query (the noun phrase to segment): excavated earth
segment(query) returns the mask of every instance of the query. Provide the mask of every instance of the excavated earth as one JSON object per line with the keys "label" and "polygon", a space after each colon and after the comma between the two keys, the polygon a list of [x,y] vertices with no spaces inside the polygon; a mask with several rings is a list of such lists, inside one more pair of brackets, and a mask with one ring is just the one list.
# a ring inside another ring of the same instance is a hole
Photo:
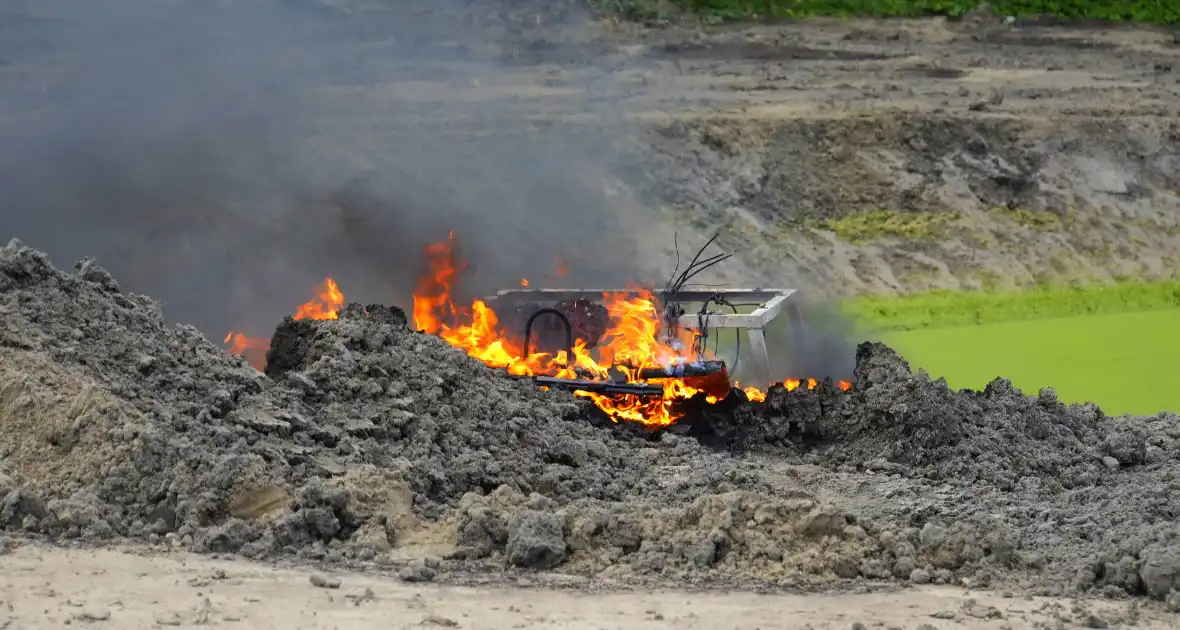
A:
{"label": "excavated earth", "polygon": [[122,292],[110,273],[87,261],[68,272],[56,269],[44,254],[14,241],[0,251],[0,524],[7,530],[90,544],[126,539],[195,551],[395,569],[407,580],[457,579],[495,569],[551,569],[615,579],[617,583],[662,582],[814,587],[867,580],[1033,589],[1044,594],[1097,593],[1112,597],[1149,596],[1180,607],[1180,424],[1175,416],[1109,418],[1093,405],[1065,406],[1048,389],[1029,397],[999,379],[980,392],[957,392],[919,372],[880,343],[857,348],[855,390],[773,391],[764,405],[731,401],[728,416],[699,422],[711,431],[713,449],[678,431],[652,435],[594,425],[593,411],[568,394],[540,389],[487,367],[437,338],[411,331],[398,308],[350,305],[338,320],[281,324],[270,377],[227,355],[192,327],[168,325],[152,298]]}
{"label": "excavated earth", "polygon": [[[666,272],[675,262],[673,230],[701,242],[714,232],[742,259],[711,280],[778,287],[784,279],[818,294],[1021,286],[1039,282],[1172,277],[1180,248],[1180,38],[1164,31],[1049,25],[975,14],[960,21],[811,21],[799,24],[651,29],[611,22],[562,28],[564,3],[508,1],[524,14],[475,26],[481,36],[456,49],[450,37],[397,37],[401,3],[303,2],[347,44],[328,81],[312,80],[287,101],[316,104],[279,130],[292,141],[266,147],[265,162],[320,191],[374,172],[413,185],[361,191],[361,200],[281,199],[246,185],[257,138],[250,134],[217,155],[232,176],[201,179],[171,137],[127,173],[107,168],[98,188],[63,191],[54,166],[67,156],[91,156],[90,135],[56,153],[9,151],[10,195],[29,202],[6,216],[11,230],[66,260],[97,253],[128,286],[151,293],[202,328],[166,323],[160,301],[121,291],[111,274],[89,262],[58,271],[45,254],[15,242],[0,250],[0,526],[6,535],[84,546],[119,544],[398,573],[405,581],[492,582],[522,574],[535,583],[576,573],[602,585],[716,585],[779,589],[951,584],[1022,594],[1100,596],[1180,610],[1180,430],[1176,415],[1111,418],[1092,405],[1063,405],[1049,389],[1028,397],[1000,379],[978,392],[953,392],[878,343],[856,348],[854,391],[772,389],[764,405],[733,397],[717,406],[694,406],[685,422],[659,433],[611,423],[583,401],[504,376],[435,338],[410,331],[397,307],[350,305],[337,321],[280,323],[266,375],[204,338],[291,300],[265,292],[279,285],[296,294],[338,268],[344,286],[381,287],[426,237],[364,208],[364,193],[383,201],[439,183],[447,195],[423,195],[435,239],[457,224],[484,228],[483,260],[522,238],[533,252],[488,281],[498,286],[534,272],[553,242],[574,271],[602,265],[603,245],[619,260]],[[0,20],[1,134],[41,129],[82,78],[42,50],[41,20],[6,14]],[[181,191],[199,191],[189,208],[168,175],[183,172]],[[125,209],[144,193],[150,216]],[[118,187],[122,174],[131,196],[106,200]],[[224,302],[209,308],[210,277]],[[469,215],[441,215],[450,206],[475,209]],[[408,293],[393,285],[369,300]],[[119,91],[112,111],[135,104]],[[567,236],[585,232],[581,252]]]}

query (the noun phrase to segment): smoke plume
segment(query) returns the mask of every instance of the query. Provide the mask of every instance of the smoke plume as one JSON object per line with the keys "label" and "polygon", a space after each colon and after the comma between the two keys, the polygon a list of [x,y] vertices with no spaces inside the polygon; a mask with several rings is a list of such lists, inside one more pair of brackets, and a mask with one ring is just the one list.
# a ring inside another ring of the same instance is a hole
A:
{"label": "smoke plume", "polygon": [[[640,136],[627,123],[619,95],[626,92],[572,2],[517,0],[105,0],[9,0],[0,8],[0,238],[18,237],[65,263],[92,255],[130,290],[162,298],[169,319],[195,325],[215,340],[231,328],[264,336],[280,318],[306,299],[325,276],[336,278],[349,300],[407,305],[423,263],[423,248],[455,231],[461,257],[472,264],[456,297],[462,302],[529,279],[533,286],[611,287],[636,282],[663,283],[670,268],[651,269],[673,235],[635,202],[608,196],[603,180],[624,171],[640,185],[644,173],[620,147]],[[784,316],[767,331],[777,375],[848,377],[852,360],[846,321],[829,308],[805,312],[807,345],[799,348]]]}
{"label": "smoke plume", "polygon": [[542,47],[530,45],[529,26],[561,18],[574,28],[580,16],[549,2],[544,12],[518,9],[520,4],[450,0],[330,3],[326,0],[115,0],[98,3],[73,0],[4,3],[0,16],[0,233],[47,251],[60,263],[91,255],[123,280],[125,289],[160,297],[170,319],[196,325],[213,337],[232,327],[264,332],[330,274],[352,300],[408,304],[425,245],[454,233],[471,263],[468,292],[483,295],[528,277],[539,285],[561,263],[571,271],[564,284],[617,285],[636,279],[635,246],[593,176],[612,160],[612,137],[555,121],[545,104],[560,101],[563,110],[619,119],[607,82],[584,57],[574,78],[588,83],[546,90],[519,58],[542,55]]}

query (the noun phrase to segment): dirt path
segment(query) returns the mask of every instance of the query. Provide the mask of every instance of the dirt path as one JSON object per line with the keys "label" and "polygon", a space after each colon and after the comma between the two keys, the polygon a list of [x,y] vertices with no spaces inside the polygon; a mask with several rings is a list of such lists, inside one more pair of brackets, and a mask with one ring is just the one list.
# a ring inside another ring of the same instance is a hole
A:
{"label": "dirt path", "polygon": [[691,593],[670,591],[637,593],[592,593],[499,587],[461,587],[407,585],[394,579],[360,574],[334,574],[327,579],[341,582],[337,588],[314,587],[311,573],[183,554],[164,554],[140,550],[68,550],[24,545],[5,557],[0,583],[0,627],[10,629],[73,625],[129,629],[200,625],[255,628],[396,628],[439,627],[505,629],[510,628],[620,629],[663,628],[715,630],[725,628],[849,628],[860,622],[867,628],[1007,628],[1068,627],[1089,622],[1090,614],[1113,625],[1136,618],[1141,629],[1170,627],[1163,613],[1133,610],[1123,603],[1097,602],[1083,612],[1067,599],[1011,598],[944,587],[878,593],[823,595],[760,595],[745,593]]}

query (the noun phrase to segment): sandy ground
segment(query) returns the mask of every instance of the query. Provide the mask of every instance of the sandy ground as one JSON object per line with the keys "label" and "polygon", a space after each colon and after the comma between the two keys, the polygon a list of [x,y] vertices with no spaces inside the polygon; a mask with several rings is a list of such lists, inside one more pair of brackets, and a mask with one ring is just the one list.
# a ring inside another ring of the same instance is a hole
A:
{"label": "sandy ground", "polygon": [[[818,595],[677,592],[597,593],[522,588],[409,585],[392,578],[357,574],[318,574],[178,553],[168,554],[140,549],[72,550],[26,545],[4,557],[0,582],[0,627],[10,630],[70,625],[119,627],[126,630],[175,626],[247,627],[256,629],[327,628],[359,629],[437,627],[502,629],[513,628],[617,629],[830,628],[922,628],[978,628],[1103,627],[1098,619],[1113,626],[1136,619],[1139,629],[1174,627],[1175,617],[1114,602],[1094,602],[1082,611],[1071,600],[971,592],[949,587],[932,587],[874,593]],[[337,587],[315,586],[321,576]]]}

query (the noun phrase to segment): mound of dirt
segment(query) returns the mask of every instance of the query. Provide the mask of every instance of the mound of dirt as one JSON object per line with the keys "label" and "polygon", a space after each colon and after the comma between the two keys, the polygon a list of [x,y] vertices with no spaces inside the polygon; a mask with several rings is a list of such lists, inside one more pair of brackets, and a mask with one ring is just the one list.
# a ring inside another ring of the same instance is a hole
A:
{"label": "mound of dirt", "polygon": [[1101,484],[1111,470],[1128,470],[1138,466],[1164,461],[1175,454],[1177,431],[1169,416],[1109,418],[1093,403],[1067,405],[1060,402],[1051,389],[1042,389],[1037,396],[1027,396],[999,377],[982,391],[952,391],[943,379],[933,379],[922,370],[915,374],[906,361],[881,343],[861,343],[856,350],[855,391],[842,392],[826,382],[811,390],[788,391],[781,386],[770,388],[765,404],[749,404],[738,394],[718,405],[701,405],[684,423],[683,432],[706,444],[734,452],[770,447],[786,447],[793,452],[807,452],[810,460],[830,467],[897,470],[911,476],[967,484],[982,482],[1008,490],[1025,477],[1054,478],[1064,489]]}
{"label": "mound of dirt", "polygon": [[[123,294],[109,273],[85,261],[72,274],[55,269],[44,254],[13,241],[0,254],[0,527],[92,542],[124,536],[197,550],[399,567],[406,580],[428,580],[451,571],[553,568],[619,577],[654,576],[686,582],[743,581],[789,585],[860,578],[988,584],[1031,574],[1052,585],[1073,584],[1081,571],[1087,583],[1168,598],[1180,568],[1174,510],[1164,489],[1175,488],[1178,435],[1170,419],[1110,420],[1091,407],[1063,407],[1046,394],[1031,400],[998,383],[982,394],[955,393],[919,374],[884,346],[865,343],[858,352],[856,391],[772,389],[765,405],[735,399],[717,407],[732,419],[712,418],[713,435],[744,453],[717,452],[674,430],[655,435],[596,426],[585,403],[490,369],[439,339],[407,329],[405,314],[396,308],[349,305],[336,320],[282,323],[272,341],[269,377],[224,353],[189,326],[166,326],[158,304],[143,296]],[[1074,515],[1081,501],[1112,507],[1125,498],[1120,508]],[[1109,538],[1093,534],[1095,523],[1109,528]],[[773,458],[757,452],[775,446]]]}
{"label": "mound of dirt", "polygon": [[[29,528],[70,535],[136,535],[176,533],[205,540],[205,546],[239,548],[248,541],[256,555],[348,537],[360,524],[346,509],[346,495],[324,482],[366,463],[403,478],[419,514],[432,519],[470,490],[490,491],[504,484],[525,493],[539,492],[564,500],[662,496],[672,502],[707,488],[720,491],[753,484],[747,479],[726,480],[734,465],[693,449],[669,452],[632,439],[619,442],[580,419],[585,409],[569,395],[541,391],[530,383],[506,378],[434,337],[411,332],[394,309],[379,317],[352,306],[339,321],[317,322],[274,382],[207,341],[193,327],[166,327],[158,305],[143,296],[124,295],[106,271],[83,261],[72,275],[54,269],[44,254],[13,242],[0,253],[0,281],[5,315],[0,340],[6,355],[4,461],[13,476],[49,498],[98,507],[81,511],[93,516],[54,517],[60,510],[37,508]],[[234,524],[243,540],[230,541],[201,534],[228,517],[252,522],[278,518],[265,526]],[[688,462],[699,455],[717,460],[707,471]],[[681,466],[687,472],[674,480],[656,469]],[[22,526],[28,514],[10,518]]]}
{"label": "mound of dirt", "polygon": [[908,363],[881,343],[866,343],[857,348],[857,389],[844,403],[840,412],[824,422],[824,438],[833,444],[824,455],[867,468],[884,461],[930,477],[970,483],[979,480],[1009,489],[1023,477],[1054,478],[1066,489],[1102,483],[1110,469],[1126,469],[1176,456],[1175,429],[1167,418],[1106,417],[1094,403],[1068,405],[1061,403],[1051,389],[1042,389],[1036,397],[1025,396],[1005,379],[996,379],[981,392],[951,390],[943,379],[934,380],[922,371],[914,376]]}

